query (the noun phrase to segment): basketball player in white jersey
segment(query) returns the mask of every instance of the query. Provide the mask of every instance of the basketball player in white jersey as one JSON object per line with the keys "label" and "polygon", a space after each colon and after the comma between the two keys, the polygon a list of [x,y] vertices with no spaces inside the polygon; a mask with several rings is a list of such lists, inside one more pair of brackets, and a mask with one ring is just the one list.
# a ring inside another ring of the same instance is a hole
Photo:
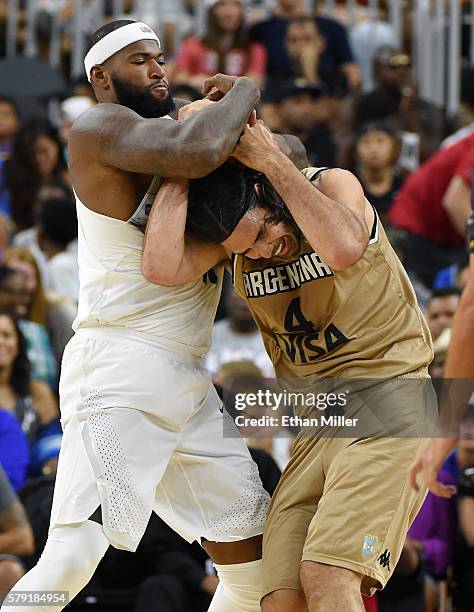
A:
{"label": "basketball player in white jersey", "polygon": [[[70,169],[77,200],[80,283],[79,311],[74,326],[76,333],[64,352],[60,388],[63,435],[48,540],[39,562],[8,594],[1,610],[31,610],[29,604],[9,606],[19,591],[67,591],[70,600],[87,584],[109,545],[135,551],[153,510],[188,541],[200,541],[215,562],[221,580],[210,608],[214,612],[258,612],[261,534],[269,500],[244,442],[239,438],[223,440],[221,404],[199,359],[209,348],[212,325],[220,293],[223,269],[218,267],[203,279],[176,287],[158,286],[146,281],[141,271],[143,229],[160,177],[201,177],[219,166],[231,153],[260,95],[251,79],[217,77],[209,81],[208,90],[225,97],[183,123],[164,117],[175,108],[168,91],[163,55],[157,35],[145,24],[119,20],[98,30],[85,60],[86,72],[100,104],[86,113],[73,126],[69,144]],[[35,603],[35,609],[44,612],[62,609],[66,602],[49,603],[47,598]]]}

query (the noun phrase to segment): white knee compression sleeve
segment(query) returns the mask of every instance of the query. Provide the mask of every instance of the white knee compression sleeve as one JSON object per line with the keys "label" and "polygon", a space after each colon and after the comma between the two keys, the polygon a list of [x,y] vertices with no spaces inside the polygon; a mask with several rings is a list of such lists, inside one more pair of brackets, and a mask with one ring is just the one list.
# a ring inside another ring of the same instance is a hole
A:
{"label": "white knee compression sleeve", "polygon": [[222,565],[215,565],[220,580],[219,585],[213,598],[210,606],[208,612],[260,612],[261,567],[262,561],[259,560],[250,562],[238,564]]}
{"label": "white knee compression sleeve", "polygon": [[[107,550],[109,543],[102,530],[102,526],[92,521],[88,520],[81,523],[54,527],[50,533],[43,552],[36,566],[25,575],[15,586],[11,593],[22,591],[66,591],[71,601],[88,583],[101,559]],[[63,609],[66,604],[61,605],[35,604],[34,607],[19,605],[9,606],[6,601],[0,610],[4,612],[57,612]]]}

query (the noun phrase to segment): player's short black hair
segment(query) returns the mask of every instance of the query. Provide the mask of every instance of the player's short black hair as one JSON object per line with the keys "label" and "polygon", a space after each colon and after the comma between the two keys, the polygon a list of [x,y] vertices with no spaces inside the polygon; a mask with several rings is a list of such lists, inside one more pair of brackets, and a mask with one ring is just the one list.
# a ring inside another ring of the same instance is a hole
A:
{"label": "player's short black hair", "polygon": [[[296,234],[300,233],[287,208],[279,195],[265,176],[238,163],[226,162],[210,174],[200,179],[191,180],[189,185],[188,208],[186,227],[186,232],[201,241],[209,243],[219,243],[224,241],[233,231],[246,212],[258,206],[264,208],[268,213],[265,219],[265,223],[270,223],[283,221],[292,226]],[[260,190],[259,195],[254,186],[259,184]]]}
{"label": "player's short black hair", "polygon": [[75,205],[71,197],[64,196],[48,199],[44,201],[39,212],[39,223],[47,240],[61,247],[65,248],[72,240],[76,239],[78,234],[76,210]]}
{"label": "player's short black hair", "polygon": [[95,31],[91,38],[88,50],[89,50],[97,43],[103,38],[110,33],[120,28],[133,23],[137,23],[133,20],[127,20],[123,19],[119,20],[113,21],[102,26]]}
{"label": "player's short black hair", "polygon": [[447,286],[449,287],[444,287],[435,289],[432,294],[431,299],[446,297],[454,295],[461,296],[462,292],[458,287],[454,286]]}
{"label": "player's short black hair", "polygon": [[226,163],[208,175],[199,179],[191,180],[189,185],[188,208],[186,231],[194,237],[204,242],[219,243],[227,238],[247,211],[256,207],[258,199],[254,186],[256,182],[256,174],[239,164]]}

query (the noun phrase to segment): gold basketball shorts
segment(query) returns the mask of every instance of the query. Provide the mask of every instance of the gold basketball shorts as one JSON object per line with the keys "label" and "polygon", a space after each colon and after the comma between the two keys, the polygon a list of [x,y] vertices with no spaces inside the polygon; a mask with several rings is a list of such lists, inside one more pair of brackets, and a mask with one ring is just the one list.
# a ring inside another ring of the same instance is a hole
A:
{"label": "gold basketball shorts", "polygon": [[[384,587],[392,573],[400,556],[407,532],[426,496],[426,488],[416,494],[407,481],[408,469],[429,439],[421,435],[397,435],[397,427],[393,426],[390,437],[348,438],[326,436],[298,437],[295,441],[291,457],[273,497],[264,531],[262,597],[278,589],[301,589],[299,574],[301,561],[312,561],[348,569],[362,575],[362,593],[369,595]],[[432,420],[437,401],[430,380],[412,380],[397,381],[393,393],[374,394],[377,399],[384,398],[384,411],[399,410],[405,430],[411,413],[422,420],[429,413]]]}

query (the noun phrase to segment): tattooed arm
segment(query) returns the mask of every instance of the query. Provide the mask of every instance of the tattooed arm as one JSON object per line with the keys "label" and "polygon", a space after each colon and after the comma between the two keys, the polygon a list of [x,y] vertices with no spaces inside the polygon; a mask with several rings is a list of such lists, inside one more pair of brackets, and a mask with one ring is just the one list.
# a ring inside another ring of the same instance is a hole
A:
{"label": "tattooed arm", "polygon": [[101,104],[85,114],[74,124],[69,142],[71,158],[94,156],[102,165],[129,172],[180,178],[198,178],[206,175],[224,162],[232,152],[260,95],[257,85],[248,77],[240,77],[232,80],[232,86],[222,99],[183,123],[164,118],[154,119],[144,119],[130,109],[117,104]]}
{"label": "tattooed arm", "polygon": [[[175,286],[198,279],[207,271],[221,261],[228,261],[229,255],[221,245],[200,243],[185,234],[188,197],[187,181],[167,180],[162,186],[156,197],[148,220],[142,260],[142,271],[146,279],[157,284]],[[306,151],[298,138],[280,136],[277,141],[284,153],[295,163],[306,163]],[[196,108],[200,108],[201,101],[196,104]]]}

